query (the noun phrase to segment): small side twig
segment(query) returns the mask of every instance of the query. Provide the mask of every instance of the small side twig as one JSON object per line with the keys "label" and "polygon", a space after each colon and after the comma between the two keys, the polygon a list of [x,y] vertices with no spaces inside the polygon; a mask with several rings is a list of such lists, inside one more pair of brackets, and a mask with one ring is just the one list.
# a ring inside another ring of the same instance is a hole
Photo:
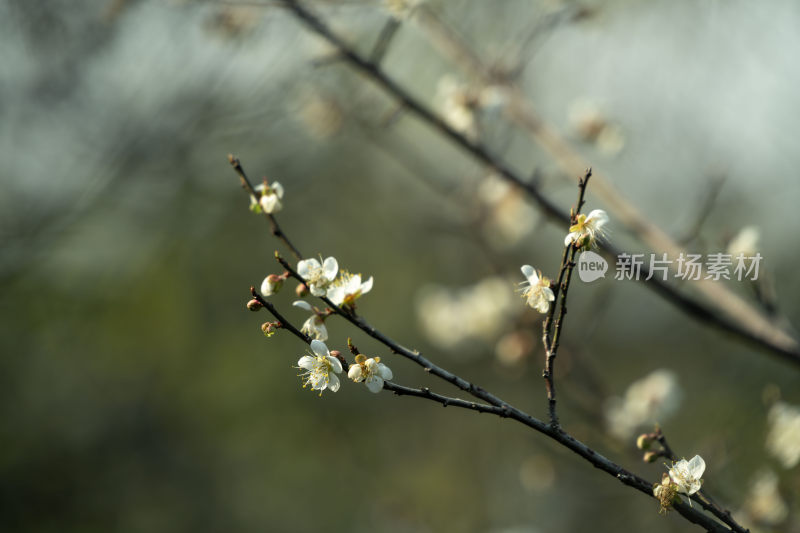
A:
{"label": "small side twig", "polygon": [[[299,260],[303,258],[300,252],[289,240],[278,224],[274,216],[268,213],[264,213],[270,224],[272,234],[287,246],[295,258]],[[245,172],[241,164],[239,159],[230,154],[228,156],[229,162],[240,178],[243,188],[253,197],[258,199],[258,194]]]}

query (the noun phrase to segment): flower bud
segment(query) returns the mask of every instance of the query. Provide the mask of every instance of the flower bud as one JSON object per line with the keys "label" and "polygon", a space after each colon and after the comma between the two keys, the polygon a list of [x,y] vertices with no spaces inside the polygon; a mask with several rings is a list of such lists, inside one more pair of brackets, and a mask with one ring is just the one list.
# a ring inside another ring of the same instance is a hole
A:
{"label": "flower bud", "polygon": [[251,299],[247,304],[247,308],[251,311],[257,311],[261,309],[263,307],[261,303],[256,299]]}
{"label": "flower bud", "polygon": [[262,332],[263,332],[266,337],[270,337],[275,334],[275,330],[276,328],[274,323],[272,322],[265,322],[261,327]]}
{"label": "flower bud", "polygon": [[261,292],[263,296],[269,296],[274,294],[279,291],[283,284],[283,278],[280,276],[275,274],[271,274],[266,277],[262,283],[261,288]]}
{"label": "flower bud", "polygon": [[304,297],[309,294],[309,290],[307,285],[304,283],[299,283],[296,288],[295,291],[297,296],[301,298]]}
{"label": "flower bud", "polygon": [[651,448],[652,442],[652,435],[645,433],[638,436],[636,440],[636,446],[638,449],[646,451]]}
{"label": "flower bud", "polygon": [[657,460],[660,455],[656,452],[651,451],[647,451],[644,455],[643,457],[643,461],[647,463],[653,463]]}

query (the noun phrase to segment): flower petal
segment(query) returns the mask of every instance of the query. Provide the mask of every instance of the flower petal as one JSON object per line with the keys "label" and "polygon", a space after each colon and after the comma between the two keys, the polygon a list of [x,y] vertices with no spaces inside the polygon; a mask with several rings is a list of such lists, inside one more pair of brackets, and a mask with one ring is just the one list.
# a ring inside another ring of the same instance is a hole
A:
{"label": "flower petal", "polygon": [[605,211],[601,209],[596,209],[591,211],[586,218],[587,222],[589,222],[596,228],[598,228],[605,224],[609,221],[609,217]]}
{"label": "flower petal", "polygon": [[382,363],[378,363],[378,372],[381,378],[385,380],[389,380],[393,379],[393,374],[390,368]]}
{"label": "flower petal", "polygon": [[706,466],[704,460],[699,455],[695,455],[688,463],[688,471],[690,476],[697,479],[701,478],[705,470]]}
{"label": "flower petal", "polygon": [[329,383],[327,384],[327,388],[333,392],[337,392],[339,390],[340,386],[340,382],[339,378],[335,375],[331,374],[329,374]]}
{"label": "flower petal", "polygon": [[341,373],[343,369],[340,361],[335,357],[331,356],[327,356],[327,358],[330,363],[332,367],[333,372],[337,373]]}
{"label": "flower petal", "polygon": [[312,258],[299,261],[297,266],[298,274],[305,279],[308,279],[311,272],[315,270],[321,268],[319,263],[315,258]]}
{"label": "flower petal", "polygon": [[298,301],[294,301],[292,305],[299,308],[303,309],[307,311],[312,311],[312,307],[307,301],[303,300],[296,300]]}
{"label": "flower petal", "polygon": [[361,285],[361,291],[362,295],[367,293],[372,289],[373,285],[373,277],[371,276],[370,278]]}
{"label": "flower petal", "polygon": [[307,355],[302,357],[298,361],[298,367],[308,370],[312,370],[316,361],[317,360],[313,357]]}
{"label": "flower petal", "polygon": [[348,373],[348,378],[356,382],[362,381],[362,369],[360,365],[356,364],[351,364]]}
{"label": "flower petal", "polygon": [[344,288],[338,285],[331,287],[327,290],[327,297],[337,306],[341,305],[344,300],[345,294]]}
{"label": "flower petal", "polygon": [[546,301],[551,301],[551,302],[555,300],[555,296],[553,290],[548,287],[543,287],[542,290],[544,297],[548,300]]}
{"label": "flower petal", "polygon": [[522,273],[531,284],[538,282],[538,276],[534,268],[530,265],[523,265],[521,268]]}
{"label": "flower petal", "polygon": [[279,182],[275,181],[273,182],[272,182],[270,186],[273,191],[278,198],[282,199],[284,195],[284,188]]}
{"label": "flower petal", "polygon": [[330,353],[325,343],[319,340],[311,340],[310,346],[314,353],[321,357],[326,357],[330,355]]}
{"label": "flower petal", "polygon": [[322,267],[324,276],[331,281],[335,278],[338,271],[338,264],[337,260],[333,257],[329,257],[324,260]]}
{"label": "flower petal", "polygon": [[367,387],[371,392],[376,393],[380,392],[383,387],[384,381],[380,376],[372,375],[366,379],[365,383]]}

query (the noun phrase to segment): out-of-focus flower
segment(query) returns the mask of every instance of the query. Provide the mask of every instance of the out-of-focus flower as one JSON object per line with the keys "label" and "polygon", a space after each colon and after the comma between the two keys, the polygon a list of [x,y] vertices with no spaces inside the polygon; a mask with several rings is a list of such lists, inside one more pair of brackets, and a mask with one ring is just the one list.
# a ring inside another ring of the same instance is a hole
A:
{"label": "out-of-focus flower", "polygon": [[331,355],[326,345],[321,340],[312,340],[310,344],[313,354],[302,356],[298,362],[298,367],[306,371],[299,374],[303,379],[303,388],[310,385],[313,390],[319,390],[321,395],[326,388],[336,393],[340,386],[340,380],[335,374],[343,372],[342,366],[339,360]]}
{"label": "out-of-focus flower", "polygon": [[373,277],[362,283],[360,274],[352,274],[346,271],[342,271],[339,277],[331,284],[327,290],[327,296],[332,302],[338,306],[345,305],[352,306],[358,298],[370,291],[373,285]]}
{"label": "out-of-focus flower", "polygon": [[751,226],[746,226],[735,236],[731,240],[728,245],[727,253],[735,258],[741,255],[748,257],[754,256],[758,250],[758,243],[760,235],[758,228]]}
{"label": "out-of-focus flower", "polygon": [[665,369],[659,369],[630,385],[625,394],[624,398],[612,398],[606,409],[606,417],[610,433],[623,441],[633,436],[637,428],[645,424],[652,424],[660,421],[662,422],[676,411],[680,404],[681,394],[676,375],[672,371]]}
{"label": "out-of-focus flower", "polygon": [[772,526],[776,526],[785,520],[789,513],[789,508],[780,493],[778,485],[778,476],[770,470],[761,470],[756,476],[750,487],[749,496],[745,499],[744,510],[751,519],[757,523]]}
{"label": "out-of-focus flower", "polygon": [[384,5],[393,17],[399,20],[407,19],[414,9],[425,0],[384,0]]}
{"label": "out-of-focus flower", "polygon": [[[313,137],[319,140],[328,139],[340,131],[344,122],[344,112],[340,103],[332,97],[310,90],[298,92],[297,103],[299,107],[298,115],[306,129]],[[327,41],[319,40],[326,48],[317,55],[324,57],[335,57],[338,53],[335,48],[327,47]]]}
{"label": "out-of-focus flower", "polygon": [[554,301],[555,296],[550,286],[550,280],[546,277],[541,277],[531,265],[522,265],[521,270],[527,279],[524,283],[528,283],[528,287],[525,287],[522,291],[522,295],[526,300],[526,304],[543,314],[548,312],[550,308],[550,302]]}
{"label": "out-of-focus flower", "polygon": [[770,409],[768,416],[769,430],[766,441],[766,448],[773,456],[777,458],[784,468],[789,469],[797,465],[800,460],[800,407],[790,405],[783,402],[776,402]]}
{"label": "out-of-focus flower", "polygon": [[364,381],[368,389],[374,393],[378,393],[383,388],[385,380],[391,380],[393,377],[393,373],[385,364],[381,363],[379,357],[367,359],[362,353],[355,357],[356,363],[351,365],[348,372],[348,377],[355,382],[359,382]]}
{"label": "out-of-focus flower", "polygon": [[595,209],[587,215],[583,214],[579,214],[575,224],[570,227],[569,232],[564,241],[565,246],[574,245],[583,250],[587,250],[596,244],[597,240],[604,236],[603,226],[608,222],[609,218],[605,211],[600,209]]}
{"label": "out-of-focus flower", "polygon": [[516,244],[534,229],[537,213],[526,201],[524,195],[507,181],[494,174],[482,181],[478,190],[478,196],[486,207],[488,212],[483,229],[488,242],[500,248],[507,248]]}
{"label": "out-of-focus flower", "polygon": [[475,114],[475,110],[478,103],[476,99],[470,92],[468,87],[457,82],[451,76],[445,76],[439,80],[437,88],[437,99],[440,103],[443,119],[455,130],[471,138],[475,138],[477,134],[477,124]]}
{"label": "out-of-focus flower", "polygon": [[304,323],[300,331],[315,339],[322,341],[326,341],[328,338],[328,332],[323,320],[317,313],[309,303],[303,300],[300,300],[293,302],[293,306],[312,312],[312,314]]}
{"label": "out-of-focus flower", "polygon": [[312,295],[317,296],[325,296],[328,288],[335,278],[338,271],[338,261],[333,257],[328,257],[321,263],[317,259],[313,258],[302,260],[298,262],[298,273],[306,282]]}
{"label": "out-of-focus flower", "polygon": [[419,292],[416,307],[417,316],[421,327],[429,340],[442,349],[464,348],[460,353],[464,355],[469,354],[477,341],[494,342],[501,333],[508,321],[521,312],[523,307],[517,305],[511,285],[506,279],[498,277],[488,277],[474,285],[456,289],[435,285],[424,286]]}
{"label": "out-of-focus flower", "polygon": [[254,187],[255,192],[260,193],[259,199],[252,195],[250,196],[251,204],[250,208],[253,212],[260,213],[266,213],[270,214],[278,212],[282,209],[282,205],[281,201],[284,194],[284,190],[281,184],[277,180],[269,184],[264,182]]}
{"label": "out-of-focus flower", "polygon": [[673,464],[669,471],[669,475],[670,479],[679,492],[690,496],[699,490],[702,485],[702,477],[706,466],[704,460],[699,455],[695,455],[690,461],[683,459]]}
{"label": "out-of-focus flower", "polygon": [[271,274],[266,276],[261,285],[260,291],[262,295],[266,297],[274,294],[278,292],[282,286],[285,278],[275,274]]}
{"label": "out-of-focus flower", "polygon": [[615,155],[623,149],[625,144],[625,138],[621,128],[617,125],[612,123],[605,117],[596,103],[586,100],[578,100],[571,105],[569,111],[569,120],[574,131],[581,140],[595,145],[600,152],[609,155]]}

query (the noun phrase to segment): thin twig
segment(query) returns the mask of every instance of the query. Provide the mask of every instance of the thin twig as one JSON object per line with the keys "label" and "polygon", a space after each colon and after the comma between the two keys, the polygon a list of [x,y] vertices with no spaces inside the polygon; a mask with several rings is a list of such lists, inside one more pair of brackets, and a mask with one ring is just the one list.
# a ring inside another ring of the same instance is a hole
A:
{"label": "thin twig", "polygon": [[[286,245],[296,259],[298,260],[302,259],[302,255],[299,251],[289,240],[281,229],[273,215],[265,212],[265,216],[270,223],[272,234]],[[236,158],[230,153],[228,157],[229,162],[240,178],[243,188],[254,198],[258,201],[258,194],[245,172],[238,158]]]}

